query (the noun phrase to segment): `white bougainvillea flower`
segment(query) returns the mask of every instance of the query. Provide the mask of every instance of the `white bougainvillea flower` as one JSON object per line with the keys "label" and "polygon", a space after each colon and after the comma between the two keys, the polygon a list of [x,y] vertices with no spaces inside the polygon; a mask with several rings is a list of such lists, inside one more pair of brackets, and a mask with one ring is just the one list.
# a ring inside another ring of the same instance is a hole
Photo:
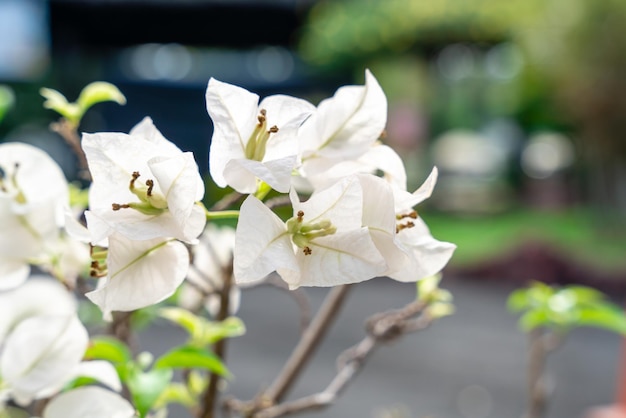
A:
{"label": "white bougainvillea flower", "polygon": [[136,416],[134,408],[129,402],[119,395],[103,388],[95,386],[84,386],[72,390],[59,395],[51,400],[46,406],[43,412],[43,418],[131,418]]}
{"label": "white bougainvillea flower", "polygon": [[303,100],[283,95],[270,96],[258,103],[259,97],[242,88],[210,78],[206,93],[206,106],[214,125],[214,131],[211,142],[209,158],[209,167],[211,175],[216,184],[221,187],[229,186],[242,193],[254,193],[257,189],[259,180],[264,182],[279,192],[285,192],[289,190],[292,172],[298,161],[298,147],[295,136],[297,129],[316,107]]}
{"label": "white bougainvillea flower", "polygon": [[[388,269],[387,263],[374,243],[369,227],[363,224],[364,203],[362,186],[357,176],[351,176],[328,188],[315,193],[305,202],[300,202],[293,188],[290,195],[295,215],[285,223],[256,198],[249,196],[242,205],[236,235],[234,274],[238,283],[247,283],[262,279],[274,270],[284,279],[292,290],[300,286],[329,286],[360,282],[377,276]],[[379,216],[385,219],[376,223],[373,227],[392,228],[394,217],[392,201],[368,209],[368,220]]]}
{"label": "white bougainvillea flower", "polygon": [[366,69],[365,76],[365,86],[346,86],[339,88],[333,97],[323,100],[318,106],[316,110],[302,125],[298,132],[298,141],[302,163],[299,170],[300,175],[314,183],[319,184],[318,176],[322,176],[328,169],[336,164],[357,160],[371,149],[382,134],[386,124],[387,116],[387,101],[382,89],[370,71]]}
{"label": "white bougainvillea flower", "polygon": [[12,397],[19,405],[25,405],[36,399],[49,396],[52,389],[56,390],[73,377],[75,369],[81,361],[88,343],[88,333],[76,315],[46,315],[30,317],[19,323],[5,340],[0,360],[0,375],[4,384],[9,388]]}
{"label": "white bougainvillea flower", "polygon": [[213,224],[208,224],[199,240],[199,244],[192,247],[192,256],[193,262],[188,274],[186,284],[181,291],[179,302],[183,307],[194,310],[203,304],[208,312],[215,318],[220,308],[220,295],[226,279],[230,280],[229,310],[231,315],[237,312],[240,302],[241,291],[232,278],[233,266],[233,258],[235,242],[235,229],[228,227],[219,227]]}
{"label": "white bougainvillea flower", "polygon": [[155,127],[150,118],[146,118],[127,134],[113,133],[84,134],[82,143],[93,179],[90,191],[90,218],[89,226],[93,243],[97,243],[115,230],[131,239],[143,240],[159,237],[174,237],[183,241],[193,243],[202,231],[206,221],[203,208],[196,204],[204,196],[204,185],[192,153],[183,152],[165,138]]}
{"label": "white bougainvillea flower", "polygon": [[76,312],[76,302],[74,296],[68,292],[64,286],[50,277],[42,276],[33,276],[20,287],[0,293],[0,345],[14,327],[22,321],[33,316],[52,315],[70,315]]}
{"label": "white bougainvillea flower", "polygon": [[189,252],[183,243],[170,238],[156,238],[148,240],[131,240],[118,233],[113,233],[108,240],[109,247],[106,253],[106,261],[95,259],[93,265],[95,275],[103,275],[102,284],[95,290],[85,295],[102,310],[106,319],[110,318],[111,311],[130,311],[155,304],[172,295],[185,278],[189,268]]}
{"label": "white bougainvillea flower", "polygon": [[447,264],[456,249],[456,245],[446,242],[442,242],[433,238],[426,224],[413,208],[431,195],[437,180],[438,170],[434,168],[424,184],[412,194],[398,188],[394,188],[394,193],[397,224],[397,234],[396,241],[409,257],[407,262],[401,268],[385,273],[390,277],[398,281],[411,282],[436,274]]}
{"label": "white bougainvillea flower", "polygon": [[61,169],[45,152],[35,147],[21,143],[0,143],[0,232],[0,290],[17,286],[25,280],[30,270],[28,263],[44,256],[48,243],[57,239],[63,222],[63,210],[68,204],[68,185]]}

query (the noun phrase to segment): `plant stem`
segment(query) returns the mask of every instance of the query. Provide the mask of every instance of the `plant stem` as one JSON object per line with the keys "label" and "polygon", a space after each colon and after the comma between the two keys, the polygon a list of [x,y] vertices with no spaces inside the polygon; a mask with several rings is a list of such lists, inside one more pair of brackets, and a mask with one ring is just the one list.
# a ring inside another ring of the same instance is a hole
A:
{"label": "plant stem", "polygon": [[279,374],[270,387],[261,395],[261,401],[265,404],[274,404],[280,401],[284,397],[306,365],[321,342],[329,329],[331,324],[335,320],[348,292],[350,285],[341,285],[331,289],[326,297],[323,304],[303,335]]}
{"label": "plant stem", "polygon": [[563,335],[556,334],[550,330],[545,330],[535,329],[529,333],[529,346],[528,353],[529,357],[528,374],[528,408],[524,418],[543,418],[546,412],[549,395],[545,380],[545,369],[547,357],[550,353],[558,348],[563,343]]}
{"label": "plant stem", "polygon": [[[215,373],[210,373],[208,386],[203,396],[203,403],[199,418],[213,418],[215,415],[215,408],[217,403],[219,384],[222,377]],[[222,273],[223,277],[223,285],[220,294],[220,309],[217,318],[218,321],[223,321],[229,316],[230,306],[230,291],[232,284],[232,264],[227,268],[223,269]],[[227,339],[225,337],[214,344],[213,351],[224,363],[225,358]]]}
{"label": "plant stem", "polygon": [[64,118],[60,118],[58,122],[54,122],[50,124],[50,128],[52,131],[57,133],[64,139],[78,159],[79,171],[79,178],[86,180],[91,180],[91,177],[86,156],[81,146],[81,142],[75,125],[71,123]]}

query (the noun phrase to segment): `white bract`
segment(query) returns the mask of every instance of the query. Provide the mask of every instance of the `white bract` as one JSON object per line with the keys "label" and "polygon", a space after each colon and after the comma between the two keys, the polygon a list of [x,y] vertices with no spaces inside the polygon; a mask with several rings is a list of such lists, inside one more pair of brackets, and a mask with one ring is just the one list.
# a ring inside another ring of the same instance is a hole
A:
{"label": "white bract", "polygon": [[0,358],[0,375],[2,379],[2,385],[8,387],[11,397],[21,405],[26,405],[34,399],[50,396],[56,392],[75,375],[75,369],[81,361],[88,343],[88,335],[86,329],[75,315],[42,315],[30,317],[20,322],[6,338]]}
{"label": "white bract", "polygon": [[26,278],[30,270],[29,264],[45,257],[49,245],[58,239],[59,229],[63,223],[63,210],[68,204],[68,185],[61,169],[45,152],[35,147],[21,143],[0,143],[0,232],[0,290],[19,286]]}
{"label": "white bract", "polygon": [[413,193],[409,193],[402,189],[394,188],[394,193],[397,223],[397,241],[409,257],[408,262],[402,268],[386,273],[390,277],[398,281],[408,282],[432,276],[437,273],[447,264],[456,248],[456,245],[434,239],[425,223],[412,208],[431,196],[437,179],[438,171],[434,168],[424,184]]}
{"label": "white bract", "polygon": [[84,386],[62,394],[52,399],[43,411],[43,418],[130,418],[135,417],[135,410],[131,404],[121,396],[117,394],[102,388],[94,386]]}
{"label": "white bract", "polygon": [[290,196],[295,215],[285,223],[255,197],[249,196],[242,205],[236,235],[234,274],[238,283],[246,283],[260,280],[275,270],[292,289],[302,286],[333,286],[341,284],[356,283],[376,277],[388,269],[387,263],[375,245],[369,226],[363,223],[363,212],[369,213],[367,220],[374,220],[373,228],[393,228],[393,201],[370,208],[364,208],[363,188],[357,176],[351,176],[328,188],[315,193],[305,202],[300,202],[293,188]]}
{"label": "white bract", "polygon": [[192,153],[183,152],[170,142],[158,131],[149,118],[145,118],[142,122],[133,128],[129,134],[111,133],[84,134],[82,142],[93,180],[90,192],[90,215],[88,224],[93,243],[98,243],[115,231],[133,239],[141,240],[162,237],[172,237],[192,243],[202,231],[206,221],[204,211],[197,203],[204,196],[204,185]]}
{"label": "white bract", "polygon": [[34,276],[17,288],[0,293],[0,346],[12,329],[22,321],[33,316],[50,315],[72,315],[76,310],[76,300],[63,285],[51,278],[43,276]]}
{"label": "white bract", "polygon": [[106,319],[110,319],[112,311],[130,311],[155,304],[172,295],[185,278],[189,268],[189,252],[183,243],[169,238],[157,238],[146,240],[131,240],[118,233],[109,236],[105,262],[104,255],[100,261],[95,254],[93,273],[103,275],[102,281],[96,290],[85,294],[89,299],[101,308]]}
{"label": "white bract", "polygon": [[298,146],[295,138],[297,129],[305,118],[313,112],[314,106],[304,100],[282,95],[270,96],[258,103],[259,97],[242,88],[210,78],[206,94],[206,106],[214,125],[214,131],[211,142],[209,158],[209,169],[214,182],[221,187],[229,186],[242,193],[254,193],[257,189],[259,180],[264,182],[279,192],[288,192],[292,173],[298,161]]}
{"label": "white bract", "polygon": [[[369,166],[377,156],[384,157],[380,152],[371,155],[368,161],[359,161],[377,142],[384,130],[387,118],[387,101],[382,88],[368,69],[365,73],[365,86],[346,86],[339,88],[333,97],[324,100],[318,105],[316,110],[303,124],[298,132],[298,142],[302,164],[299,170],[300,175],[315,188],[323,187],[343,176],[359,172],[371,171]],[[295,183],[300,187],[302,182]]]}

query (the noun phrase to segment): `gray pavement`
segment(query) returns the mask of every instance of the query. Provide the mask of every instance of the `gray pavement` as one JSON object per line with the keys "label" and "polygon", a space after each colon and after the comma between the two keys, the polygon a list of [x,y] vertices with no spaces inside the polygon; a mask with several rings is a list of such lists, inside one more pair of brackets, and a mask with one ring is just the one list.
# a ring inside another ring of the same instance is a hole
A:
{"label": "gray pavement", "polygon": [[[526,339],[516,328],[516,317],[508,313],[505,306],[506,297],[514,289],[505,283],[472,281],[446,277],[442,286],[452,291],[457,309],[455,315],[438,321],[430,328],[380,348],[371,356],[364,369],[334,405],[322,411],[301,414],[297,417],[372,418],[389,418],[384,412],[398,411],[396,418],[519,418],[523,414],[525,402]],[[248,329],[247,335],[231,341],[228,352],[228,364],[235,377],[225,392],[241,399],[248,399],[274,378],[299,336],[297,304],[282,291],[269,287],[244,290],[240,315]],[[546,418],[579,418],[590,407],[611,402],[614,398],[617,367],[621,340],[618,336],[600,330],[580,329],[573,333],[562,348],[551,356],[548,362],[550,381],[556,388]],[[403,306],[414,297],[414,286],[385,279],[378,279],[353,287],[343,311],[303,377],[296,385],[289,397],[293,398],[316,392],[324,388],[334,375],[336,357],[344,349],[356,343],[364,336],[363,320],[373,313]],[[168,326],[158,325],[141,338],[145,348],[177,342],[183,336]],[[306,289],[314,308],[320,305],[327,289]],[[187,414],[175,407],[169,417],[184,418]]]}

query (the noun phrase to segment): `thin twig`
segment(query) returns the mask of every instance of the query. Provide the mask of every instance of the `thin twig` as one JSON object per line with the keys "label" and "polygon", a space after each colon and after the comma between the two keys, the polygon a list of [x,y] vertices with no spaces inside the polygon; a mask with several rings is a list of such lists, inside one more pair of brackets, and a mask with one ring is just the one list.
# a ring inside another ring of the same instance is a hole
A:
{"label": "thin twig", "polygon": [[[269,406],[261,410],[250,414],[253,418],[273,418],[304,411],[321,409],[330,406],[353,380],[364,365],[366,360],[378,345],[391,341],[403,335],[427,328],[433,322],[434,318],[424,311],[429,303],[421,301],[414,301],[401,309],[382,313],[374,315],[367,320],[366,327],[368,334],[358,343],[343,352],[338,358],[338,372],[326,388],[321,392],[294,400]],[[234,401],[230,401],[232,409],[240,410],[248,405]]]}
{"label": "thin twig", "polygon": [[234,204],[244,196],[240,193],[235,191],[226,195],[214,204],[209,210],[212,211],[220,211],[224,210],[228,208]]}
{"label": "thin twig", "polygon": [[564,340],[562,336],[556,334],[549,330],[535,329],[529,333],[529,346],[528,353],[529,357],[528,374],[528,407],[525,418],[543,418],[545,415],[550,394],[546,383],[545,368],[547,357],[550,353],[560,347]]}
{"label": "thin twig", "polygon": [[[215,413],[215,406],[217,403],[219,384],[221,380],[221,376],[216,373],[211,373],[209,379],[209,383],[203,397],[202,409],[198,418],[213,418]],[[230,314],[230,292],[232,284],[233,263],[232,262],[222,270],[223,284],[220,293],[220,309],[216,319],[219,321],[225,320]],[[213,349],[214,353],[224,362],[225,358],[227,339],[223,338],[216,342]]]}
{"label": "thin twig", "polygon": [[76,127],[65,119],[61,118],[56,122],[50,123],[50,129],[54,132],[58,133],[66,142],[77,157],[79,169],[79,178],[90,181],[91,177],[86,156],[81,146],[81,142]]}

